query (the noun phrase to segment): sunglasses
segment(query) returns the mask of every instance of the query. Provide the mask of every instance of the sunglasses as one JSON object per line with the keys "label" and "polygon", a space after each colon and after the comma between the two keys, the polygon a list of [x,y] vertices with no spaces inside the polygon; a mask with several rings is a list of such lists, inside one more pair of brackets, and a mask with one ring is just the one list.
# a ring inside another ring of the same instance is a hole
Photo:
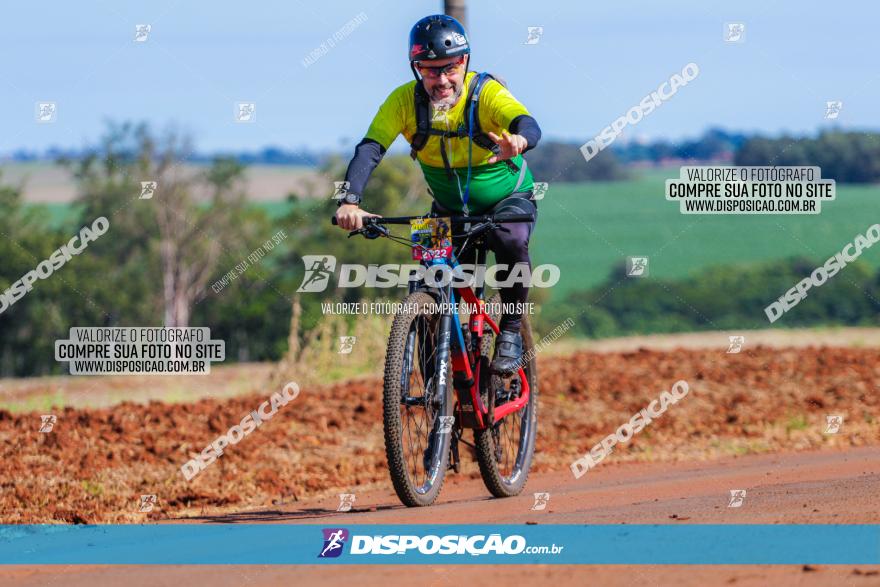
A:
{"label": "sunglasses", "polygon": [[459,72],[464,63],[464,57],[462,56],[456,61],[441,67],[430,67],[421,65],[417,62],[415,65],[419,72],[423,77],[436,78],[442,75],[448,75]]}

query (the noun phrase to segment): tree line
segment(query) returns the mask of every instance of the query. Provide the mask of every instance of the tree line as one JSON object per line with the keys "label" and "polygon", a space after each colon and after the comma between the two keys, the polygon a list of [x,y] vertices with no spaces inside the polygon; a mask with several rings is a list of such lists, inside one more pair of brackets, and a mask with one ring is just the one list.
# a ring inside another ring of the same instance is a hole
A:
{"label": "tree line", "polygon": [[[349,239],[328,221],[335,210],[332,181],[343,178],[347,159],[329,158],[320,169],[327,195],[317,199],[291,193],[288,212],[276,218],[247,202],[242,164],[232,157],[216,157],[206,166],[185,165],[193,148],[189,140],[173,132],[158,135],[143,125],[112,125],[98,144],[82,157],[60,161],[72,171],[78,194],[73,216],[60,224],[49,222],[46,208],[24,204],[23,186],[0,183],[0,293],[8,289],[99,217],[109,219],[109,230],[45,279],[36,279],[24,296],[0,312],[0,377],[61,373],[66,364],[54,362],[54,340],[67,338],[71,326],[209,326],[213,337],[225,340],[228,361],[277,360],[285,353],[291,336],[301,337],[321,322],[321,301],[357,301],[401,294],[398,290],[328,288],[325,292],[301,296],[298,332],[290,333],[292,299],[304,276],[303,255],[334,255],[339,263],[411,263],[408,249],[385,239],[365,243]],[[546,332],[568,317],[574,317],[578,335],[597,337],[639,333],[726,328],[767,327],[761,309],[811,271],[815,261],[796,259],[746,267],[719,267],[689,279],[659,283],[653,280],[624,279],[612,296],[602,296],[608,285],[618,283],[624,267],[616,268],[607,283],[544,306],[537,323]],[[785,139],[748,139],[737,154],[737,164],[822,165],[824,174],[845,181],[870,181],[880,170],[880,150],[874,134],[829,132],[809,141],[790,143]],[[825,284],[780,320],[779,326],[875,324],[880,296],[880,276],[858,262],[847,268],[848,277]],[[388,156],[375,171],[364,197],[370,208],[388,216],[427,212],[425,183],[417,167],[405,156]],[[527,155],[539,182],[556,176],[603,180],[621,173],[621,162],[605,151],[585,165],[577,147],[548,144]],[[242,262],[280,231],[289,236],[254,263]],[[144,194],[144,181],[156,182],[155,192]],[[226,275],[222,288],[211,287]],[[603,173],[583,171],[593,165]]]}

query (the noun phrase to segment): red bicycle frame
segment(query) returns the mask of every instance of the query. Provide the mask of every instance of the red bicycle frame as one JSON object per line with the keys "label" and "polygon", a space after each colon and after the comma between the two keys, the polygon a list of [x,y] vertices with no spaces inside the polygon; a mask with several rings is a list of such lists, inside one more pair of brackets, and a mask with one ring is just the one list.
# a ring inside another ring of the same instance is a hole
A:
{"label": "red bicycle frame", "polygon": [[[529,400],[529,387],[526,375],[522,365],[518,370],[518,375],[522,388],[521,396],[515,400],[489,410],[482,401],[480,392],[481,372],[480,374],[481,363],[480,358],[481,346],[480,342],[484,331],[484,325],[488,324],[496,336],[500,331],[499,327],[485,311],[486,302],[478,297],[470,287],[458,287],[454,289],[471,308],[476,307],[477,311],[470,314],[468,329],[476,343],[471,346],[475,349],[472,361],[469,356],[470,349],[460,349],[452,354],[452,363],[453,373],[460,373],[463,380],[472,382],[469,389],[461,389],[455,385],[456,394],[459,400],[458,407],[469,404],[475,407],[474,414],[477,429],[483,429],[504,417],[521,409]],[[466,393],[470,394],[469,401],[462,401]],[[463,421],[460,413],[459,422]]]}

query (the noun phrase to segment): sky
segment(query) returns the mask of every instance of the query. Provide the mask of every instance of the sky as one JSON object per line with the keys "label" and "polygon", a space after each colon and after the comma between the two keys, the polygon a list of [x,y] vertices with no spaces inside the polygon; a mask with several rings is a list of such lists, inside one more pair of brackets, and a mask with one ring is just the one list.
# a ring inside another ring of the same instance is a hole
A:
{"label": "sky", "polygon": [[[109,121],[146,120],[159,129],[172,125],[191,133],[200,151],[255,150],[271,144],[290,149],[350,149],[363,136],[374,113],[391,90],[412,78],[406,55],[409,29],[420,17],[443,10],[441,1],[344,0],[315,3],[302,0],[232,2],[228,1],[54,1],[7,4],[0,27],[0,104],[0,155],[18,149],[41,150],[53,145],[72,149],[96,143]],[[696,136],[709,127],[764,133],[813,133],[832,124],[843,128],[880,129],[880,70],[877,66],[880,40],[874,29],[880,13],[879,4],[850,0],[833,2],[768,0],[710,3],[698,0],[586,2],[576,1],[470,0],[467,22],[472,48],[472,68],[498,73],[538,120],[546,137],[585,143],[690,62],[698,64],[700,75],[633,128],[629,137],[679,139]],[[745,23],[743,43],[725,43],[723,36],[726,22]],[[235,122],[237,102],[256,104],[253,123]],[[53,123],[36,122],[37,103],[56,104]],[[302,61],[339,31],[337,42],[309,65]],[[839,100],[844,104],[836,121],[825,120],[826,101]],[[544,27],[538,44],[525,44],[529,27]],[[145,42],[134,42],[136,24],[151,25]]]}

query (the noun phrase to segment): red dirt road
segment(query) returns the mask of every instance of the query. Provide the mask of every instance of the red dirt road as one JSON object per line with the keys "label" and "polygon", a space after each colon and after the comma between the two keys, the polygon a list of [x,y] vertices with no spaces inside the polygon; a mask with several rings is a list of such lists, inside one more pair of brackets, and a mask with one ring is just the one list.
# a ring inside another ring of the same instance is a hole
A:
{"label": "red dirt road", "polygon": [[[570,356],[542,357],[537,458],[523,497],[490,501],[471,455],[465,450],[462,474],[449,476],[437,505],[427,509],[402,508],[389,485],[381,428],[381,381],[369,379],[305,388],[297,400],[189,483],[180,475],[180,465],[266,399],[276,389],[258,389],[252,395],[207,398],[181,405],[158,402],[57,410],[58,421],[51,433],[39,433],[40,412],[0,414],[0,521],[5,523],[244,522],[329,524],[388,523],[667,523],[880,523],[880,352],[874,348],[773,348],[759,345],[734,355],[722,349],[693,349],[578,352]],[[880,585],[880,567],[723,566],[412,566],[312,567],[193,566],[185,567],[0,567],[0,585],[116,586],[237,585],[418,585],[439,586],[516,584],[555,585],[831,585]],[[691,393],[580,480],[570,476],[568,465],[679,379],[689,381]],[[143,494],[158,494],[158,504],[151,514],[137,513],[138,497]],[[337,513],[338,493],[356,493],[354,512]],[[543,511],[531,511],[534,492],[550,492],[549,506]],[[742,508],[727,508],[731,489],[747,490]],[[839,433],[824,432],[829,414],[844,416]]]}
{"label": "red dirt road", "polygon": [[[54,410],[58,421],[50,433],[40,433],[41,412],[10,413],[0,409],[0,480],[0,523],[143,523],[190,516],[225,515],[285,503],[301,504],[343,493],[362,493],[389,485],[382,430],[381,380],[366,379],[323,386],[305,386],[297,399],[189,482],[181,474],[180,467],[281,387],[230,398],[205,398],[190,404],[128,403],[96,408]],[[880,445],[880,351],[873,349],[819,347],[778,349],[759,346],[739,354],[726,354],[724,349],[591,353],[541,358],[538,437],[533,475],[567,475],[571,463],[680,379],[690,382],[690,394],[628,442],[618,445],[600,469],[622,462],[691,463],[737,455],[867,447]],[[478,479],[479,473],[470,450],[463,450],[462,479]],[[156,507],[149,515],[137,511],[142,494],[158,495]],[[837,434],[824,433],[828,414],[841,415],[844,423]],[[554,482],[538,483],[534,476],[527,491],[553,491]]]}
{"label": "red dirt road", "polygon": [[[506,500],[489,500],[480,480],[451,478],[434,507],[414,509],[403,508],[390,490],[359,492],[353,512],[336,513],[336,500],[306,501],[289,506],[210,517],[190,518],[191,522],[299,523],[344,525],[372,523],[537,523],[541,524],[692,523],[880,523],[880,447],[870,447],[836,451],[803,452],[731,458],[702,463],[604,463],[577,481],[569,473],[537,473],[528,483],[529,494]],[[327,568],[316,565],[303,567],[106,567],[0,568],[0,585],[63,585],[67,587],[124,584],[131,587],[195,583],[221,587],[237,585],[431,585],[497,585],[504,580],[531,584],[582,585],[589,581],[598,585],[666,584],[687,585],[880,585],[880,567],[806,566],[586,566],[486,567],[464,566],[423,567],[377,566]],[[550,492],[549,506],[543,511],[532,511],[532,492]],[[741,508],[727,507],[730,489],[745,489],[747,493]]]}
{"label": "red dirt road", "polygon": [[[545,524],[658,524],[684,522],[706,524],[737,523],[771,524],[776,523],[880,523],[880,446],[861,449],[765,455],[725,459],[704,463],[600,465],[578,480],[569,472],[532,475],[525,494],[511,499],[492,499],[480,480],[449,477],[436,504],[428,508],[407,508],[402,506],[391,488],[358,493],[354,507],[347,513],[335,512],[340,500],[334,498],[269,509],[261,509],[225,515],[188,518],[192,521],[213,522],[273,523],[396,524],[444,523],[449,524],[523,524],[529,522]],[[746,499],[740,508],[727,508],[730,489],[746,489]],[[550,492],[550,501],[545,510],[532,512],[535,492]]]}

